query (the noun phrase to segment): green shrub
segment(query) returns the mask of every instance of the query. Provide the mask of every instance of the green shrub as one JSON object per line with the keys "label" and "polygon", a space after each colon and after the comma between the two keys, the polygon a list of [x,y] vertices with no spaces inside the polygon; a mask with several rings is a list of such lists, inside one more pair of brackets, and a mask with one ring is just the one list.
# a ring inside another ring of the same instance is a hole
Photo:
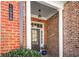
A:
{"label": "green shrub", "polygon": [[41,57],[41,54],[38,52],[33,50],[25,49],[18,49],[11,51],[5,54],[2,54],[1,57]]}

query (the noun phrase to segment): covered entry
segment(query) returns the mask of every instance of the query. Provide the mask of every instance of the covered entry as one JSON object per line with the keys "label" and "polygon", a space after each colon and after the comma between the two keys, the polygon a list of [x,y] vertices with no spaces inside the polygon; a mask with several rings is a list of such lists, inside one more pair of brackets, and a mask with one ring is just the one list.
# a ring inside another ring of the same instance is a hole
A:
{"label": "covered entry", "polygon": [[[43,44],[44,40],[42,35],[43,35],[44,28],[43,27],[43,23],[42,25],[39,21],[39,23],[35,22],[32,22],[31,25],[32,29],[31,27],[31,48],[34,50],[40,51],[41,46],[43,49],[44,45]],[[42,47],[42,45],[43,45],[43,46]]]}

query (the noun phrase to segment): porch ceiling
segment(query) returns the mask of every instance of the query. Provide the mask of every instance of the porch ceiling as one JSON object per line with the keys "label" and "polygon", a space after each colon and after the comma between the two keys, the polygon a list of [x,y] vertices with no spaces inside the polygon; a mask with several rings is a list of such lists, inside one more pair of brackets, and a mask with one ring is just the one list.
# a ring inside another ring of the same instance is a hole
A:
{"label": "porch ceiling", "polygon": [[[39,17],[38,16],[39,12],[37,11],[40,9],[41,9],[41,13],[40,13],[42,16],[42,18],[46,20],[52,16],[57,13],[57,9],[60,8],[64,9],[63,8],[64,4],[68,1],[44,1],[46,2],[42,1],[37,2],[39,1],[32,1],[31,4],[31,16]],[[56,8],[55,6],[56,4]]]}
{"label": "porch ceiling", "polygon": [[38,10],[41,9],[40,15],[41,14],[43,18],[48,19],[48,18],[58,12],[57,11],[57,10],[48,6],[42,4],[34,1],[32,1],[31,4],[31,15],[36,15],[37,17],[39,13]]}

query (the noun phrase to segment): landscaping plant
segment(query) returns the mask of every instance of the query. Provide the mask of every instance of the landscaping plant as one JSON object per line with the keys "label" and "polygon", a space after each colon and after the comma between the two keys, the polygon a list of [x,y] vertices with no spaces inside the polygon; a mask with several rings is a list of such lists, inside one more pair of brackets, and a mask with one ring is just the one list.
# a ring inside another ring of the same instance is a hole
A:
{"label": "landscaping plant", "polygon": [[17,49],[9,52],[1,55],[1,57],[41,57],[41,54],[37,51],[32,50],[28,49],[25,49],[21,48],[23,49],[19,48],[21,49]]}

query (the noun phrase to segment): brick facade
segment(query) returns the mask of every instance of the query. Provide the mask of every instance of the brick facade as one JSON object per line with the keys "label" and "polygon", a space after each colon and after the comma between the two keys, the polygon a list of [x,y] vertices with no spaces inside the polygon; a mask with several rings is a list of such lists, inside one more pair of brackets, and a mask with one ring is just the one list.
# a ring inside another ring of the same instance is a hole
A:
{"label": "brick facade", "polygon": [[[1,50],[0,53],[5,53],[13,49],[19,48],[20,46],[20,39],[19,41],[20,37],[20,32],[19,19],[20,21],[19,16],[19,11],[20,13],[19,8],[19,2],[6,2],[2,1],[1,4],[1,38],[0,42],[1,40],[0,46]],[[8,9],[9,3],[13,4],[13,8],[14,6],[13,11],[13,21],[9,21],[9,20],[8,16],[9,18],[8,13]],[[16,18],[16,16],[17,16],[17,17]]]}
{"label": "brick facade", "polygon": [[[19,7],[20,2],[16,1],[5,1],[7,2],[1,1],[1,21],[0,19],[1,23],[1,26],[0,24],[1,29],[0,34],[1,34],[0,39],[0,54],[9,52],[10,51],[15,49],[20,48],[20,5]],[[53,16],[47,20],[46,20],[35,18],[32,17],[31,20],[34,21],[44,23],[44,46],[46,47],[47,46],[48,47],[48,51],[51,56],[58,56],[58,51],[59,53],[58,48],[58,14],[57,14]],[[23,6],[23,16],[24,14],[23,19],[23,47],[26,48],[26,34],[27,36],[26,31],[26,14],[25,10],[27,10],[25,8],[26,2],[22,2],[24,3]],[[7,15],[9,15],[8,11],[10,11],[8,9],[9,3],[13,5],[13,21],[9,21],[9,16]]]}
{"label": "brick facade", "polygon": [[54,15],[48,19],[48,54],[51,56],[55,56],[53,57],[59,56],[59,46],[58,41],[59,43],[58,34],[58,17],[59,19],[58,13]]}
{"label": "brick facade", "polygon": [[79,56],[79,2],[77,1],[69,1],[71,2],[67,2],[64,6],[64,13],[63,14],[64,24],[63,27],[64,25],[63,31],[64,29],[64,56],[71,56],[69,57],[74,56],[72,57],[77,56]]}
{"label": "brick facade", "polygon": [[[19,48],[20,48],[20,2],[18,1],[1,1],[1,21],[0,19],[1,23],[1,26],[0,24],[1,29],[0,34],[1,34],[0,41],[0,54],[10,52],[8,51],[13,50]],[[23,20],[23,38],[24,44],[23,45],[25,48],[26,44],[25,46],[25,42],[26,38],[25,40],[26,36],[26,33],[25,35],[26,31],[26,14],[25,16],[24,14]],[[13,6],[13,21],[9,21],[9,4],[12,4]],[[24,3],[23,7],[24,7],[23,11],[24,13],[25,15],[25,6],[25,2],[22,3]]]}

